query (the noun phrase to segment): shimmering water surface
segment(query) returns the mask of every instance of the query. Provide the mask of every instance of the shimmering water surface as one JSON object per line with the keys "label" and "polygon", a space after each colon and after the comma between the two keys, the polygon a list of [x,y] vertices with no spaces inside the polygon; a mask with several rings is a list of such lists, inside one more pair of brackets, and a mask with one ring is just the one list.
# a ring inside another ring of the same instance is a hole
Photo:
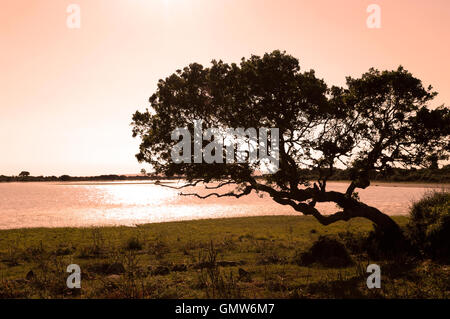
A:
{"label": "shimmering water surface", "polygon": [[[64,227],[120,225],[132,225],[157,222],[210,218],[268,215],[286,215],[297,214],[292,208],[276,204],[267,196],[260,198],[256,193],[240,198],[209,198],[205,200],[192,197],[178,196],[179,191],[147,182],[113,182],[109,183],[0,183],[0,229],[28,227]],[[441,188],[449,185],[393,184],[374,183],[370,188],[359,191],[361,200],[389,214],[407,214],[412,201],[419,199],[425,193],[433,188]],[[317,207],[324,213],[332,213],[337,210],[335,204],[318,204]],[[349,183],[331,182],[327,185],[331,190],[344,191]],[[197,186],[196,190],[202,192],[203,186]],[[176,181],[170,185],[177,185]]]}

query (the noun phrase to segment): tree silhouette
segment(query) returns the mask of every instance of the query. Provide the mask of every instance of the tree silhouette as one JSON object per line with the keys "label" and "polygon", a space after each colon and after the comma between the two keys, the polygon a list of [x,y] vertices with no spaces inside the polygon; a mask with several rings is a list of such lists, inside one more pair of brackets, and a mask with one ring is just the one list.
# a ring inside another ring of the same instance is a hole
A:
{"label": "tree silhouette", "polygon": [[22,171],[19,175],[19,177],[26,177],[30,176],[30,173],[27,171]]}
{"label": "tree silhouette", "polygon": [[[249,194],[253,191],[267,193],[277,203],[290,206],[305,215],[311,215],[324,225],[357,217],[366,217],[386,232],[400,234],[399,227],[389,216],[359,200],[356,190],[370,186],[370,177],[373,172],[386,172],[393,167],[411,168],[431,165],[428,159],[446,159],[449,153],[450,110],[443,106],[431,110],[427,105],[436,95],[430,87],[424,88],[420,80],[401,67],[392,71],[370,70],[359,78],[348,77],[346,87],[329,87],[311,71],[301,72],[298,60],[284,52],[275,51],[262,57],[256,56],[242,60],[240,64],[229,64],[214,60],[210,68],[194,63],[158,82],[157,92],[150,97],[151,109],[133,114],[133,136],[142,139],[137,156],[138,161],[150,163],[158,173],[185,176],[188,182],[180,188],[204,183],[217,182],[207,189],[219,189],[225,185],[236,184],[236,189],[226,192],[215,191],[203,196],[197,193],[181,193],[202,198],[231,196],[240,197]],[[257,179],[258,163],[211,164],[173,163],[170,156],[171,148],[178,142],[171,139],[171,130],[186,127],[192,132],[194,119],[202,119],[204,127],[235,128],[277,127],[280,133],[280,170]],[[327,189],[327,181],[336,173],[336,168],[350,169],[351,179],[345,193]],[[323,215],[315,206],[322,202],[335,202],[340,209],[332,215]],[[316,170],[319,176],[316,181],[311,181],[302,173],[304,168]]]}

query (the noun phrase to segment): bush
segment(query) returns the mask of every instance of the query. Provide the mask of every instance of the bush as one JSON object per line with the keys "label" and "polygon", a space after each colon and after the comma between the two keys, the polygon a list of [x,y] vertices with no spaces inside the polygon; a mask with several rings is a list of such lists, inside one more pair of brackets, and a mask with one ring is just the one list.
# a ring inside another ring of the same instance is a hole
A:
{"label": "bush", "polygon": [[125,248],[128,250],[142,250],[143,246],[143,245],[138,237],[132,237],[128,239]]}
{"label": "bush", "polygon": [[404,235],[403,230],[399,233],[387,232],[383,228],[378,226],[374,224],[374,228],[368,235],[365,241],[364,246],[366,252],[369,258],[377,260],[391,260],[394,258],[405,257],[410,254],[412,250],[411,245]]}
{"label": "bush", "polygon": [[307,252],[302,253],[298,254],[294,257],[294,262],[301,266],[308,266],[315,263],[326,267],[335,268],[346,267],[354,264],[348,252],[343,244],[335,239],[323,236],[320,236],[318,239]]}
{"label": "bush", "polygon": [[436,192],[425,195],[421,200],[413,204],[410,214],[410,221],[408,225],[408,235],[412,244],[419,249],[424,256],[443,261],[450,262],[450,193],[446,191]]}

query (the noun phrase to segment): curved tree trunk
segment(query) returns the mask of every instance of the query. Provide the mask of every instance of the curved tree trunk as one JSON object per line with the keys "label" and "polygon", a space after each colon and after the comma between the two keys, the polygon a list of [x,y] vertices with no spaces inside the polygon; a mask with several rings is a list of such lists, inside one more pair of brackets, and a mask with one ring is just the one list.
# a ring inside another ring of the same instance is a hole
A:
{"label": "curved tree trunk", "polygon": [[360,217],[368,219],[374,223],[379,230],[380,230],[390,238],[395,239],[402,239],[403,235],[401,230],[398,224],[388,215],[383,213],[375,207],[369,206],[363,203],[359,203],[360,208],[359,206],[355,213],[355,217]]}
{"label": "curved tree trunk", "polygon": [[320,217],[314,214],[314,215],[318,221],[325,225],[326,225],[342,220],[347,221],[353,218],[359,217],[367,219],[371,221],[380,229],[386,232],[392,233],[401,232],[400,228],[396,222],[390,217],[374,207],[369,206],[365,204],[361,203],[360,207],[349,209],[344,209],[344,211],[340,212],[330,215],[320,215]]}
{"label": "curved tree trunk", "polygon": [[[268,192],[274,201],[280,204],[292,206],[295,210],[307,215],[314,216],[321,224],[326,225],[339,221],[347,221],[353,218],[359,217],[368,219],[376,225],[376,229],[381,232],[388,239],[394,241],[403,241],[404,237],[402,232],[399,226],[393,219],[376,208],[363,203],[345,193],[333,191],[323,191],[316,187],[298,191],[294,194],[278,192],[267,186],[255,183],[255,189],[259,189]],[[322,215],[315,207],[316,202],[334,202],[344,210],[330,215]],[[306,200],[312,200],[308,204]]]}
{"label": "curved tree trunk", "polygon": [[314,196],[316,202],[334,202],[344,209],[343,210],[330,215],[322,215],[315,207],[315,202],[310,204],[304,203],[296,203],[292,201],[274,198],[278,203],[291,205],[296,210],[304,214],[314,216],[322,225],[328,225],[338,221],[346,221],[358,217],[365,218],[373,222],[378,230],[392,240],[402,240],[404,237],[399,225],[389,216],[383,213],[378,209],[348,197],[341,193],[335,192],[322,192],[320,195]]}

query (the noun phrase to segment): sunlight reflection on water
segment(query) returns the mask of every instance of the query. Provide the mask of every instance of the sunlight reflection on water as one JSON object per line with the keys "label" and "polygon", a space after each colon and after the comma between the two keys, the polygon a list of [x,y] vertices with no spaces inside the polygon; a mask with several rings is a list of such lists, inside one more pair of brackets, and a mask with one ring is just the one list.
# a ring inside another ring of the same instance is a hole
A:
{"label": "sunlight reflection on water", "polygon": [[[291,207],[278,205],[267,196],[260,198],[254,193],[241,198],[210,198],[203,200],[197,198],[178,196],[180,191],[146,182],[111,182],[107,183],[0,183],[0,229],[28,227],[52,227],[124,225],[134,225],[144,223],[210,218],[268,215],[285,215],[296,214]],[[420,198],[432,186],[428,185],[382,184],[372,186],[359,192],[363,201],[378,208],[387,214],[407,214],[411,202]],[[323,213],[331,213],[337,210],[335,204],[318,204],[317,206]],[[347,183],[331,182],[327,185],[333,190],[342,191],[346,189]],[[200,185],[195,190],[203,190]],[[231,187],[223,191],[232,190]]]}

